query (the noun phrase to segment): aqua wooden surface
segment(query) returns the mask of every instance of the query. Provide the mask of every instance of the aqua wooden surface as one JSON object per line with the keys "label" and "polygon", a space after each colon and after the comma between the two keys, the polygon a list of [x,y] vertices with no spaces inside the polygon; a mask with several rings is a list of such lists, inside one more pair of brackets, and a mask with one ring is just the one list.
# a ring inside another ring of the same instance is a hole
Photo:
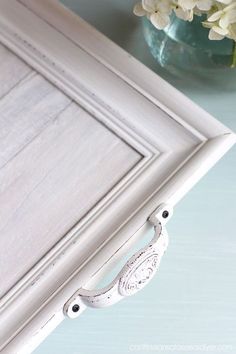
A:
{"label": "aqua wooden surface", "polygon": [[[41,354],[97,354],[160,353],[193,354],[197,352],[232,354],[236,352],[236,233],[235,229],[236,199],[236,147],[225,156],[179,204],[172,219],[169,223],[170,245],[159,273],[149,286],[135,296],[110,308],[101,310],[88,310],[77,320],[65,320],[34,353]],[[210,77],[208,81],[200,77],[194,80],[190,77],[173,78],[158,67],[148,51],[142,36],[140,21],[132,15],[133,0],[102,0],[95,2],[91,0],[63,0],[66,4],[118,44],[159,74],[224,123],[236,131],[236,89],[232,90],[232,81],[228,85],[224,78]],[[236,84],[236,70],[233,74]]]}

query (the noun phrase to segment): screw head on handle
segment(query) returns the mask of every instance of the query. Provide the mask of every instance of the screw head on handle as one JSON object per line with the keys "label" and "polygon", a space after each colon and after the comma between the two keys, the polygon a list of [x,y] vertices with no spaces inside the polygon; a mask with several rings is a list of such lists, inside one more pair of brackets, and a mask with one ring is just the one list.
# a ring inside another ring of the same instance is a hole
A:
{"label": "screw head on handle", "polygon": [[172,206],[167,204],[163,203],[153,212],[149,219],[149,220],[153,225],[157,225],[159,223],[163,224],[163,225],[167,223],[167,222],[173,214],[173,210]]}
{"label": "screw head on handle", "polygon": [[78,296],[73,296],[73,300],[70,301],[66,303],[63,309],[64,314],[68,317],[72,319],[79,317],[84,310],[85,310],[86,306],[79,300]]}
{"label": "screw head on handle", "polygon": [[74,304],[72,307],[72,311],[76,313],[77,312],[80,310],[80,306],[78,304]]}
{"label": "screw head on handle", "polygon": [[168,218],[169,214],[169,213],[166,209],[164,212],[163,210],[162,216],[164,219]]}

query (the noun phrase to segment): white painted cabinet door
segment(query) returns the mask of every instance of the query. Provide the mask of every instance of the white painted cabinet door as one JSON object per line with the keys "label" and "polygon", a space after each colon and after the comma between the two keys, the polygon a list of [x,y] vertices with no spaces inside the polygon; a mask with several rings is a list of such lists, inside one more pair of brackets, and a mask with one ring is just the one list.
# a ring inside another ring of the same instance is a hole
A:
{"label": "white painted cabinet door", "polygon": [[83,286],[130,240],[137,230],[148,227],[147,220],[159,204],[166,203],[174,206],[235,142],[235,136],[230,130],[194,104],[156,75],[54,0],[10,0],[0,2],[0,62],[0,263],[0,350],[4,353],[24,352],[30,338],[34,338],[58,313],[61,317],[64,304],[79,288]]}

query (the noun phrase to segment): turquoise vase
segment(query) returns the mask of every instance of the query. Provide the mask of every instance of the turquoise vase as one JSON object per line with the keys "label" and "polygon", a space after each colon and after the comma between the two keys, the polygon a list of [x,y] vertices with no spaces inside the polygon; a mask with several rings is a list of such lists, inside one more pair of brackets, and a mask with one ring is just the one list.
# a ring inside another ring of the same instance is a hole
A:
{"label": "turquoise vase", "polygon": [[184,21],[173,16],[170,24],[165,30],[157,30],[147,18],[143,18],[143,28],[144,36],[152,54],[161,66],[165,68],[169,71],[176,74],[186,72],[204,73],[203,72],[211,72],[222,69],[231,72],[236,70],[232,68],[234,61],[233,57],[235,41],[226,38],[219,41],[213,41],[208,39],[209,29],[203,27],[201,22],[205,19],[196,15],[192,22]]}

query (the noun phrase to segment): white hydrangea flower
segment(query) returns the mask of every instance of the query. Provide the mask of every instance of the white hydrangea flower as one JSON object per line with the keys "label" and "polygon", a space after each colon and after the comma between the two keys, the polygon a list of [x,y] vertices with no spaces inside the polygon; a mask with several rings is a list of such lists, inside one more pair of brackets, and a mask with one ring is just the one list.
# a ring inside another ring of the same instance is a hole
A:
{"label": "white hydrangea flower", "polygon": [[139,16],[146,16],[156,28],[163,29],[170,24],[170,16],[173,12],[179,18],[186,21],[192,21],[194,16],[195,15],[200,16],[204,14],[208,17],[203,23],[203,26],[209,28],[209,39],[214,40],[220,40],[227,37],[236,41],[236,0],[143,0],[134,6],[134,13]]}
{"label": "white hydrangea flower", "polygon": [[205,27],[210,29],[209,34],[209,39],[212,40],[222,40],[228,34],[228,30],[227,29],[223,29],[216,24],[218,23],[213,23],[205,22],[203,23],[204,27]]}
{"label": "white hydrangea flower", "polygon": [[193,19],[193,10],[186,9],[180,6],[179,1],[177,0],[173,0],[172,3],[172,8],[175,13],[176,16],[182,20],[187,21],[192,21]]}
{"label": "white hydrangea flower", "polygon": [[179,0],[179,5],[184,9],[188,10],[192,10],[195,8],[196,8],[202,11],[208,11],[212,8],[213,2],[213,0]]}
{"label": "white hydrangea flower", "polygon": [[134,13],[139,16],[143,16],[146,15],[157,29],[163,29],[170,24],[170,15],[172,11],[171,5],[170,1],[166,0],[142,0],[142,2],[135,5],[134,9]]}
{"label": "white hydrangea flower", "polygon": [[[213,12],[207,19],[207,21],[203,23],[204,26],[210,28],[209,37],[209,39],[216,40],[220,40],[226,37],[236,40],[236,34],[234,30],[235,24],[236,26],[236,2],[234,1],[229,5],[224,7],[220,6],[218,11]],[[222,0],[218,2],[223,2],[223,0]],[[224,0],[225,2],[228,0]]]}
{"label": "white hydrangea flower", "polygon": [[207,20],[209,22],[217,22],[218,20],[220,27],[225,29],[226,28],[231,24],[236,22],[236,3],[234,3],[213,13]]}

